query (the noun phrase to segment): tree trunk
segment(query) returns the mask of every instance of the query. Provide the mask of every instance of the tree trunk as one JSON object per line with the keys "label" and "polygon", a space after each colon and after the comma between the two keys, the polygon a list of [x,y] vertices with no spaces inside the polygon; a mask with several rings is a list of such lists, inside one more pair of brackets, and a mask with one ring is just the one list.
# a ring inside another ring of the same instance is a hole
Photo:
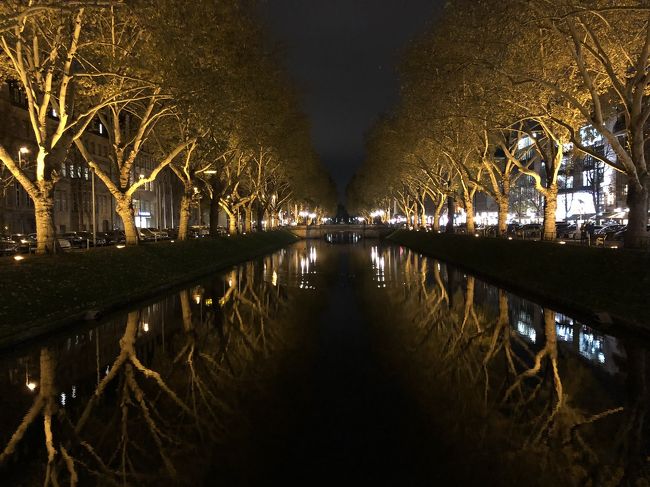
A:
{"label": "tree trunk", "polygon": [[473,202],[472,199],[473,199],[471,195],[464,195],[464,202],[466,217],[466,230],[468,235],[473,235],[475,232],[475,223]]}
{"label": "tree trunk", "polygon": [[219,208],[219,198],[214,196],[210,201],[209,224],[209,234],[212,238],[218,236],[218,230]]}
{"label": "tree trunk", "polygon": [[139,242],[139,237],[137,228],[135,224],[134,211],[131,198],[127,196],[123,196],[116,200],[116,211],[120,217],[123,223],[125,234],[125,243],[128,245],[137,245]]}
{"label": "tree trunk", "polygon": [[186,333],[192,332],[193,327],[191,307],[190,300],[189,290],[186,289],[179,292],[181,307],[181,311],[183,323],[183,328]]}
{"label": "tree trunk", "polygon": [[238,212],[234,211],[232,213],[228,213],[228,231],[229,235],[236,235],[237,233],[237,213]]}
{"label": "tree trunk", "polygon": [[643,185],[629,184],[628,189],[627,202],[629,209],[628,224],[624,239],[624,244],[625,248],[636,249],[647,249],[649,245],[649,238],[647,229],[648,221],[648,210],[650,183],[650,174],[642,179]]}
{"label": "tree trunk", "polygon": [[[404,208],[407,228],[410,229],[411,227],[411,220],[410,209],[407,207]],[[369,219],[368,221],[370,221]]]}
{"label": "tree trunk", "polygon": [[448,219],[446,227],[446,233],[454,233],[454,226],[455,206],[455,201],[453,196],[447,196],[447,211]]}
{"label": "tree trunk", "polygon": [[440,231],[440,216],[445,203],[445,198],[442,196],[440,196],[434,210],[433,221],[433,229],[436,233]]}
{"label": "tree trunk", "polygon": [[53,202],[52,198],[45,196],[34,199],[37,241],[37,245],[36,254],[55,253],[57,248],[56,242],[55,231],[53,216]]}
{"label": "tree trunk", "polygon": [[186,189],[183,194],[181,198],[180,206],[179,211],[179,221],[178,240],[183,241],[188,239],[189,233],[189,223],[191,212],[191,193]]}
{"label": "tree trunk", "polygon": [[497,199],[498,207],[498,236],[503,238],[507,236],[507,221],[509,206],[509,198],[506,196],[502,196]]}
{"label": "tree trunk", "polygon": [[258,204],[257,206],[256,217],[256,228],[258,232],[263,231],[264,227],[263,222],[265,213],[265,209],[262,205]]}
{"label": "tree trunk", "polygon": [[245,206],[244,213],[244,232],[249,234],[252,230],[252,204],[249,204]]}
{"label": "tree trunk", "polygon": [[547,189],[544,195],[544,219],[542,233],[542,240],[549,241],[555,240],[556,236],[556,222],[557,200],[558,189],[557,184],[553,184],[550,188]]}

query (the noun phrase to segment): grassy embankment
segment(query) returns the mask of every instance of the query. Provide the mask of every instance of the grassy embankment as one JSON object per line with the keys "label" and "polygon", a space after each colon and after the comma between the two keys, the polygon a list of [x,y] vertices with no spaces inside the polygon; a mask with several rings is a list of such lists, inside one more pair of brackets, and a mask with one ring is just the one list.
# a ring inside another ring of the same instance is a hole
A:
{"label": "grassy embankment", "polygon": [[520,294],[562,311],[572,313],[578,318],[588,319],[606,326],[611,319],[615,324],[650,332],[650,252],[645,252],[566,245],[548,242],[507,240],[492,238],[479,238],[463,235],[438,234],[400,230],[392,234],[389,239],[421,253],[435,257],[460,267]]}
{"label": "grassy embankment", "polygon": [[201,277],[238,263],[270,252],[296,241],[297,237],[285,230],[243,236],[193,240],[185,242],[162,242],[119,249],[115,247],[98,248],[87,252],[75,252],[54,256],[29,256],[18,262],[10,258],[0,258],[0,347],[5,347],[54,330],[83,319],[89,311],[103,313],[153,296],[175,286]]}

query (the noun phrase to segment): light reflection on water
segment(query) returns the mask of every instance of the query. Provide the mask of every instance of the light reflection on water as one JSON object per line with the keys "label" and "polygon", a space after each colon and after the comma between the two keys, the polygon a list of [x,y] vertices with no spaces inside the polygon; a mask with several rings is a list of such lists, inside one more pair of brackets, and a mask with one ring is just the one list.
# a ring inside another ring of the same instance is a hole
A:
{"label": "light reflection on water", "polygon": [[[644,419],[647,413],[646,348],[636,338],[619,338],[602,333],[584,323],[500,289],[452,267],[400,247],[376,246],[368,250],[375,284],[388,282],[388,295],[379,294],[371,300],[370,309],[378,309],[376,319],[380,322],[388,320],[389,340],[404,343],[408,352],[394,364],[395,369],[423,370],[419,383],[455,392],[461,399],[446,405],[451,411],[476,408],[476,431],[490,431],[490,421],[507,421],[508,429],[501,441],[510,443],[510,453],[524,464],[524,451],[543,455],[551,471],[568,484],[595,483],[605,485],[617,485],[648,476],[648,445]],[[489,452],[490,447],[484,436],[466,432],[468,441]],[[456,421],[454,414],[441,411],[438,416],[447,424]],[[470,413],[462,416],[471,430]],[[495,442],[501,425],[489,438]],[[388,297],[391,305],[380,305]]]}
{"label": "light reflection on water", "polygon": [[[0,475],[14,483],[42,483],[45,477],[66,483],[72,474],[92,483],[100,476],[114,483],[130,482],[156,484],[180,476],[190,483],[210,469],[217,451],[201,459],[192,454],[197,445],[223,445],[245,391],[269,383],[265,375],[269,362],[282,357],[294,336],[287,322],[304,311],[306,298],[327,301],[329,288],[352,284],[357,291],[369,284],[375,294],[368,315],[379,311],[378,328],[384,321],[401,334],[393,338],[390,345],[435,373],[420,385],[461,393],[465,406],[476,403],[484,414],[499,416],[511,429],[509,448],[531,447],[557,461],[545,448],[560,444],[563,457],[558,466],[583,469],[585,477],[592,477],[597,463],[604,485],[642,476],[646,468],[639,460],[648,452],[644,426],[646,410],[645,347],[599,332],[589,325],[511,294],[444,264],[403,248],[354,238],[343,245],[333,241],[304,241],[254,262],[250,262],[87,329],[74,332],[0,356],[0,452]],[[353,259],[361,269],[341,277],[333,262],[341,258]],[[566,451],[578,444],[583,451],[570,458]],[[306,328],[319,320],[311,316]]]}

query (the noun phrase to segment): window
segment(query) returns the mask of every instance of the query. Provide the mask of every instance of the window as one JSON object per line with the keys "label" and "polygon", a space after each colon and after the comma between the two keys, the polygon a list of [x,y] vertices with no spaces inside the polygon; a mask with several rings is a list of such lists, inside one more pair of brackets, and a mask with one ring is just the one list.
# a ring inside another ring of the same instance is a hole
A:
{"label": "window", "polygon": [[14,81],[10,81],[9,83],[10,100],[13,105],[19,106],[25,108],[27,107],[27,98],[25,93],[21,86],[18,82]]}
{"label": "window", "polygon": [[100,121],[98,124],[98,131],[100,135],[103,135],[104,133],[104,127],[102,123]]}

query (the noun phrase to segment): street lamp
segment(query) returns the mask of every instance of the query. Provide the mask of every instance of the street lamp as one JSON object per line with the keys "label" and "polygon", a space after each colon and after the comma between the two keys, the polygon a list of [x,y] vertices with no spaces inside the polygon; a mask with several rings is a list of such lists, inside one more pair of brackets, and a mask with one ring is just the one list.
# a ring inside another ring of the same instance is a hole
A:
{"label": "street lamp", "polygon": [[22,156],[27,154],[30,152],[28,148],[23,146],[22,148],[21,146],[18,152],[18,157],[19,165],[23,164],[22,163]]}
{"label": "street lamp", "polygon": [[96,247],[96,209],[95,186],[95,172],[93,167],[90,167],[91,175],[91,181],[92,203],[92,222],[93,232],[92,230],[93,236],[93,247],[97,248]]}

